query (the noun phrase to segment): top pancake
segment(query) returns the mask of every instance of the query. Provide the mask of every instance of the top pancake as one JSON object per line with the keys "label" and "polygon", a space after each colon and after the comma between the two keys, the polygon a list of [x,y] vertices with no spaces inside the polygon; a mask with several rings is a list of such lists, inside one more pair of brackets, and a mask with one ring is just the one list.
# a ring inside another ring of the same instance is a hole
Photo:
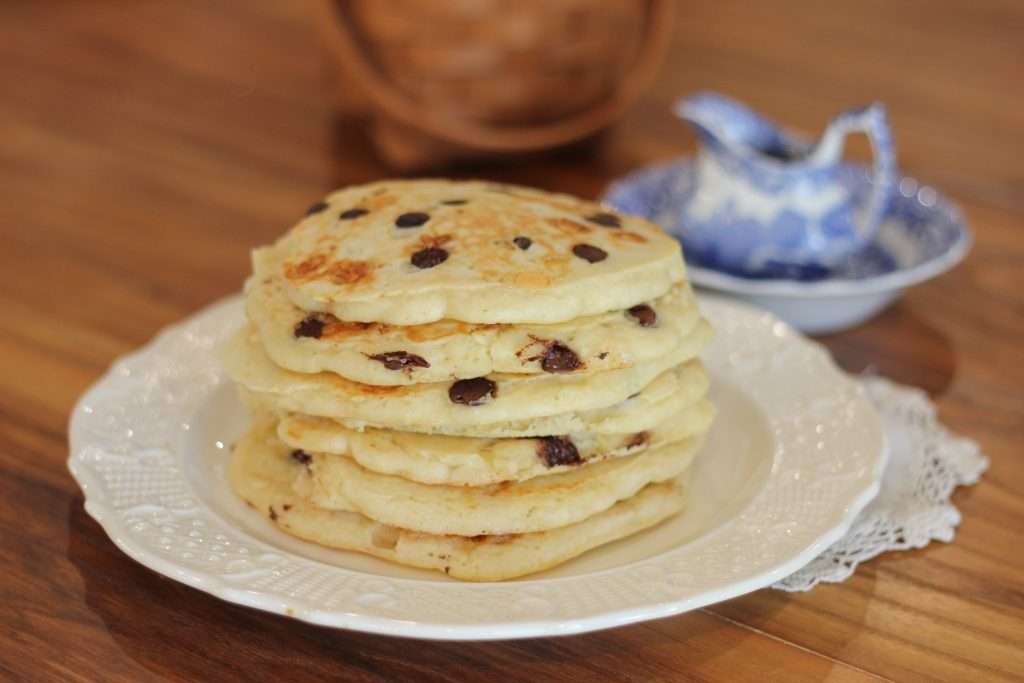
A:
{"label": "top pancake", "polygon": [[629,307],[661,296],[686,276],[678,243],[649,221],[610,212],[599,205],[564,195],[477,181],[399,180],[352,187],[334,192],[310,209],[310,214],[274,245],[277,267],[287,295],[300,309],[330,313],[345,321],[414,325],[446,319],[472,323],[554,323]]}

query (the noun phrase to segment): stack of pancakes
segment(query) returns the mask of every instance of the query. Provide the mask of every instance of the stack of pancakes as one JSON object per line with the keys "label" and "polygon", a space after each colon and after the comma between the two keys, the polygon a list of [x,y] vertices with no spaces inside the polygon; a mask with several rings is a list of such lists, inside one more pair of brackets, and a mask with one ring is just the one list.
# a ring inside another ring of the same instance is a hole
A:
{"label": "stack of pancakes", "polygon": [[648,528],[683,509],[685,474],[713,418],[706,373],[696,356],[712,336],[687,283],[678,244],[650,223],[572,197],[494,183],[426,180],[384,182],[340,190],[315,205],[298,225],[274,245],[254,251],[252,276],[246,285],[248,324],[231,340],[225,353],[228,369],[258,420],[234,448],[230,478],[235,492],[288,533],[328,546],[349,549],[471,580],[503,580],[554,566],[590,549]]}

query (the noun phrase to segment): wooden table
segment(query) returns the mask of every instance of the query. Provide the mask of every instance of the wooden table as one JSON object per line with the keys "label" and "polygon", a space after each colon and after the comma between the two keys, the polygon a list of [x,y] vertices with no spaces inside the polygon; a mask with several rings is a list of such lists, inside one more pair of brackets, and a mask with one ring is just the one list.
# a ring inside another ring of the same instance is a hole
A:
{"label": "wooden table", "polygon": [[386,176],[355,122],[336,119],[322,78],[321,59],[302,3],[237,2],[5,3],[0,5],[0,523],[0,679],[13,680],[522,680],[999,680],[1024,677],[1024,460],[1020,449],[1024,432],[1024,83],[1024,6],[1009,1],[939,2],[760,3],[681,2],[678,33],[657,87],[599,146],[500,167],[463,168],[459,173],[519,181],[596,197],[609,179],[640,164],[692,150],[692,137],[667,109],[673,98],[701,87],[736,94],[780,119],[816,131],[838,109],[877,98],[889,103],[904,169],[944,189],[962,204],[978,240],[968,262],[946,276],[915,289],[882,316],[858,329],[824,339],[844,367],[857,372],[867,367],[929,391],[949,427],[977,439],[993,462],[982,483],[953,496],[964,518],[954,543],[883,556],[864,565],[849,582],[794,595],[767,590],[666,620],[571,638],[476,644],[413,642],[319,628],[225,603],[157,575],[125,557],[83,510],[82,497],[66,470],[66,420],[76,398],[118,356],[142,344],[162,327],[239,288],[250,248],[280,234],[304,207],[332,187]]}

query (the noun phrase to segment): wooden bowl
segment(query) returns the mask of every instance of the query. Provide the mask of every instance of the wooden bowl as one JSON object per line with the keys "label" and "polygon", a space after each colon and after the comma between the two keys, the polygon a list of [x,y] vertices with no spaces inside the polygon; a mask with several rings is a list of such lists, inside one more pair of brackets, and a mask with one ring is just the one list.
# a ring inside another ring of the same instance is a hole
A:
{"label": "wooden bowl", "polygon": [[415,169],[459,159],[527,152],[559,146],[587,137],[613,122],[639,95],[652,78],[669,42],[673,15],[671,0],[452,0],[326,0],[320,4],[322,26],[332,65],[339,76],[337,99],[342,110],[369,115],[373,140],[382,156],[399,169]]}

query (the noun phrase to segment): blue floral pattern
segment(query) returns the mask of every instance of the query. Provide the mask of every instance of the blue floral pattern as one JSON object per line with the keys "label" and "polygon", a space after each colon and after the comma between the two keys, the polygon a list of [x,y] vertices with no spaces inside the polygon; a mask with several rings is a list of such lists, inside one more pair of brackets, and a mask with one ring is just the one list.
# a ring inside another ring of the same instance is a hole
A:
{"label": "blue floral pattern", "polygon": [[[671,186],[672,205],[666,206],[687,229],[678,234],[690,254],[709,266],[725,272],[754,277],[806,276],[823,273],[872,240],[895,188],[896,170],[895,153],[884,107],[877,103],[842,113],[829,124],[820,140],[814,144],[780,127],[744,105],[717,93],[703,92],[678,102],[675,113],[694,127],[701,145],[698,157]],[[847,135],[865,132],[872,144],[874,160],[870,185],[843,183],[842,149]]]}
{"label": "blue floral pattern", "polygon": [[[970,237],[957,209],[930,187],[922,187],[912,178],[903,178],[887,201],[880,227],[871,242],[833,267],[814,265],[797,266],[769,261],[758,273],[739,272],[723,266],[723,255],[736,242],[749,240],[751,226],[729,218],[727,207],[716,219],[723,228],[713,239],[704,234],[688,234],[679,205],[692,193],[696,179],[694,162],[688,158],[667,164],[644,168],[613,184],[605,195],[605,201],[616,209],[645,217],[657,223],[684,243],[687,261],[696,266],[750,279],[783,279],[809,282],[827,280],[863,281],[914,268],[943,257]],[[839,181],[847,188],[859,211],[863,208],[871,189],[867,168],[845,163],[839,170]],[[787,241],[797,239],[803,227],[799,216],[783,213],[778,216],[777,232]],[[822,221],[825,232],[830,231],[833,218],[827,215]]]}

